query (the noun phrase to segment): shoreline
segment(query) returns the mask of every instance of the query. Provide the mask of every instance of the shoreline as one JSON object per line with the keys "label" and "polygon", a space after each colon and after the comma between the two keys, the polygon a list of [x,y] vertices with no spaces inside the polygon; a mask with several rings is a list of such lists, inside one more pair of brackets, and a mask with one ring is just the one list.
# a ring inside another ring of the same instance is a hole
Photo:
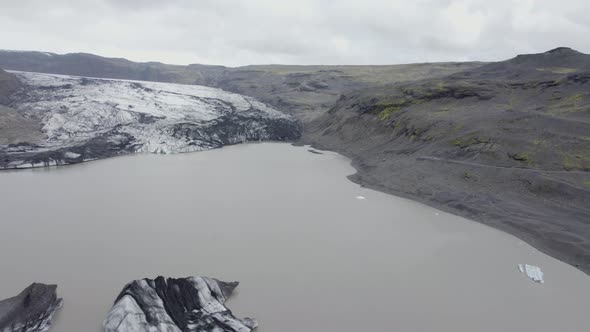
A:
{"label": "shoreline", "polygon": [[[404,198],[421,203],[433,208],[482,224],[516,237],[538,250],[575,268],[590,276],[590,256],[585,256],[584,248],[580,248],[581,254],[571,247],[561,248],[556,248],[550,239],[540,236],[540,230],[533,227],[520,226],[514,219],[526,222],[535,221],[527,214],[538,207],[532,205],[530,201],[523,198],[521,202],[515,202],[522,204],[521,215],[511,214],[514,210],[501,214],[483,204],[462,203],[460,195],[449,192],[445,193],[445,199],[437,198],[436,187],[428,188],[428,183],[421,183],[422,186],[412,184],[410,180],[405,182],[403,177],[397,177],[398,181],[391,181],[391,178],[386,179],[373,168],[367,161],[353,152],[334,144],[323,142],[309,133],[304,133],[301,139],[293,144],[297,146],[308,145],[315,149],[335,152],[351,160],[350,165],[357,171],[346,178],[363,187],[387,194]],[[496,208],[502,209],[502,204],[497,204]],[[406,189],[410,181],[410,190]]]}

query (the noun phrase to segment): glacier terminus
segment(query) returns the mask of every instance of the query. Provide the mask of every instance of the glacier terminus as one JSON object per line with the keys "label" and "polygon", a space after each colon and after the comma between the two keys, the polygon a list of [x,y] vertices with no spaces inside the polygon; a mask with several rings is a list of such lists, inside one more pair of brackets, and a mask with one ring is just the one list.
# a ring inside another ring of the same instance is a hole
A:
{"label": "glacier terminus", "polygon": [[205,86],[82,77],[24,72],[13,72],[24,85],[15,95],[10,106],[15,109],[26,118],[38,120],[45,138],[41,142],[0,145],[0,168],[27,168],[69,164],[132,153],[172,153],[202,151],[248,141],[287,141],[299,138],[302,131],[297,120],[253,98]]}

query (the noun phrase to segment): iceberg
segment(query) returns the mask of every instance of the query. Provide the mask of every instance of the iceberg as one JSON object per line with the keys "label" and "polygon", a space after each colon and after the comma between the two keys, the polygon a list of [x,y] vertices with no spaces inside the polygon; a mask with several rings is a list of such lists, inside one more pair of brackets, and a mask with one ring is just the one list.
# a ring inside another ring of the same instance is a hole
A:
{"label": "iceberg", "polygon": [[62,307],[63,300],[57,296],[57,285],[49,285],[38,283],[33,283],[18,295],[8,299],[0,301],[0,331],[5,332],[44,332],[49,330],[52,324],[53,318],[58,309]]}
{"label": "iceberg", "polygon": [[538,283],[544,283],[544,274],[539,267],[527,264],[518,264],[518,268],[521,273],[523,273],[532,280]]}
{"label": "iceberg", "polygon": [[224,304],[237,286],[239,282],[225,282],[213,278],[201,277],[175,278],[165,278],[160,276],[155,279],[148,279],[136,280],[126,285],[117,298],[103,325],[105,332],[221,332],[249,332],[257,327],[257,322],[251,318],[237,318]]}

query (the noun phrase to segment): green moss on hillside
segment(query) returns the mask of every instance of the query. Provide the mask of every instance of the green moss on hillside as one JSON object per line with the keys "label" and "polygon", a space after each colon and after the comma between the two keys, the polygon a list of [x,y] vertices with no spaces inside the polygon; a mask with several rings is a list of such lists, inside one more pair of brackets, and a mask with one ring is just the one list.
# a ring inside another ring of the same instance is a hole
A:
{"label": "green moss on hillside", "polygon": [[531,157],[529,152],[517,152],[515,153],[508,153],[509,157],[517,161],[529,164],[532,162],[532,157]]}
{"label": "green moss on hillside", "polygon": [[577,154],[573,155],[566,155],[563,160],[563,168],[568,171],[573,170],[590,170],[590,156],[588,156],[581,154]]}
{"label": "green moss on hillside", "polygon": [[490,142],[490,138],[481,138],[477,136],[477,133],[474,133],[459,137],[451,141],[451,145],[456,146],[460,148],[464,148],[468,147],[472,145],[482,144],[486,144]]}
{"label": "green moss on hillside", "polygon": [[567,74],[576,72],[577,70],[573,68],[557,67],[551,67],[547,68],[537,68],[538,71],[549,72],[557,74]]}
{"label": "green moss on hillside", "polygon": [[392,113],[400,111],[400,107],[398,106],[389,106],[381,111],[378,115],[378,118],[383,121],[387,120],[391,117],[390,116]]}

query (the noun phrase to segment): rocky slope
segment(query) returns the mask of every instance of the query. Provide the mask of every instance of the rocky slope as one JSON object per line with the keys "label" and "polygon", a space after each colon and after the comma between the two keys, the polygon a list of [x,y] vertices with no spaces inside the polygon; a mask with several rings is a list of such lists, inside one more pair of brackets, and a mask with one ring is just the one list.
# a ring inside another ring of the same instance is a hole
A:
{"label": "rocky slope", "polygon": [[176,332],[214,332],[218,331],[237,332],[248,332],[256,328],[257,324],[255,320],[249,318],[239,319],[235,317],[229,309],[225,307],[224,303],[238,285],[238,282],[225,282],[210,278],[200,277],[192,277],[179,279],[158,277],[159,278],[137,280],[126,285],[117,298],[103,325],[105,332],[155,332],[159,331]]}
{"label": "rocky slope", "polygon": [[441,78],[389,85],[346,95],[325,114],[308,126],[304,141],[328,149],[336,150],[352,157],[359,172],[352,179],[378,189],[409,197],[482,222],[516,235],[558,258],[590,273],[590,56],[569,49],[561,48],[541,54],[519,56],[510,60],[491,64]]}
{"label": "rocky slope", "polygon": [[22,84],[16,76],[0,69],[0,145],[5,144],[17,144],[23,142],[27,142],[36,143],[45,137],[41,131],[41,123],[33,119],[27,119],[14,109],[4,106],[10,102],[10,96],[15,93],[18,89],[22,88]]}
{"label": "rocky slope", "polygon": [[19,72],[15,72],[16,77],[25,85],[11,96],[11,105],[22,117],[39,121],[46,138],[40,142],[30,142],[0,146],[0,168],[19,168],[68,164],[129,153],[141,152],[164,153],[199,151],[247,141],[272,140],[284,141],[297,139],[300,135],[300,128],[296,120],[252,98],[202,86],[101,79]]}
{"label": "rocky slope", "polygon": [[28,287],[15,297],[0,301],[0,332],[42,332],[47,331],[51,327],[52,319],[57,310],[62,306],[63,300],[57,297],[56,290],[57,286],[51,285],[39,284],[35,283]]}
{"label": "rocky slope", "polygon": [[42,126],[41,122],[39,120],[26,118],[16,110],[11,108],[0,105],[0,145],[17,144],[23,143],[36,144],[40,143],[46,137],[41,130]]}
{"label": "rocky slope", "polygon": [[6,72],[0,68],[0,104],[4,104],[9,102],[9,96],[17,90],[22,85],[15,76]]}

